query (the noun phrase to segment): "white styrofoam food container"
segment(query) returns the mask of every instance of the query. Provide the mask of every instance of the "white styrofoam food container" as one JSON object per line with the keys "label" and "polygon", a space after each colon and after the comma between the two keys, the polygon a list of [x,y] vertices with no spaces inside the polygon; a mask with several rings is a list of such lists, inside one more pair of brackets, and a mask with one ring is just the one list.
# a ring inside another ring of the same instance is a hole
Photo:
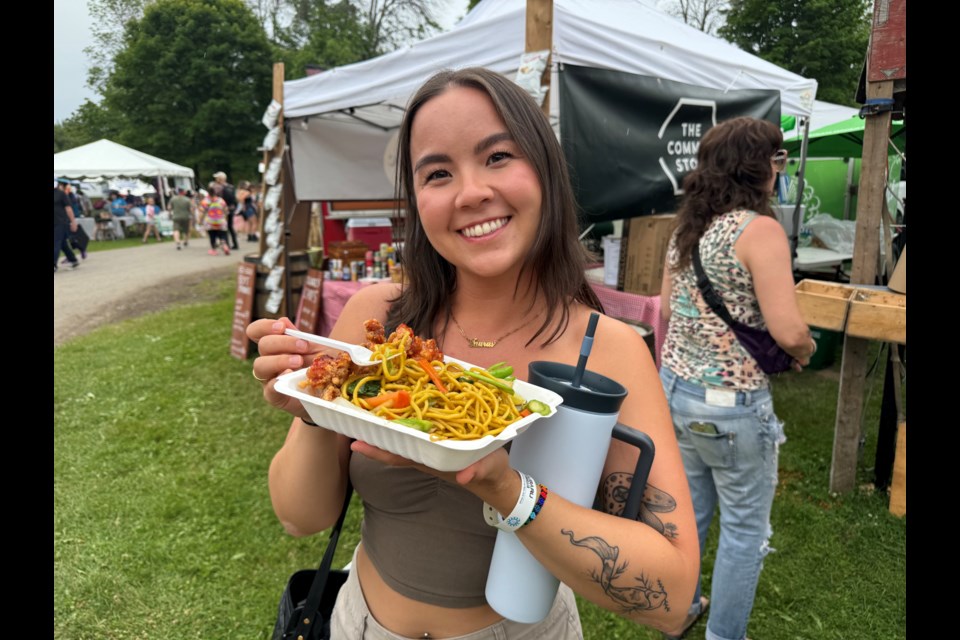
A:
{"label": "white styrofoam food container", "polygon": [[[323,400],[298,386],[306,379],[306,368],[278,377],[275,387],[277,391],[300,400],[313,422],[323,427],[370,444],[440,471],[459,471],[482,458],[516,437],[544,415],[534,413],[513,423],[497,436],[488,436],[475,440],[448,440],[432,441],[429,434],[391,422],[353,405],[348,406]],[[551,391],[516,379],[514,383],[514,391],[526,400],[536,399],[551,407],[551,417],[562,402],[561,396]],[[457,363],[468,369],[475,366],[453,358],[446,358],[447,362]]]}

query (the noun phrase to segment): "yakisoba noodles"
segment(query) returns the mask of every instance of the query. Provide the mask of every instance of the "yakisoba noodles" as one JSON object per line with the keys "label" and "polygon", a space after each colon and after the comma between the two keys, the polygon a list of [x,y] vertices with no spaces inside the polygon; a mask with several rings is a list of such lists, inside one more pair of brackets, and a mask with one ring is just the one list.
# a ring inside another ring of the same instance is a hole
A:
{"label": "yakisoba noodles", "polygon": [[409,327],[402,325],[386,340],[379,322],[369,320],[366,324],[368,341],[367,345],[373,352],[372,360],[382,360],[377,366],[360,368],[341,357],[320,356],[310,368],[307,383],[327,399],[339,396],[388,420],[399,420],[402,424],[428,432],[434,440],[454,439],[467,440],[498,435],[509,425],[528,413],[524,400],[512,391],[512,368],[495,369],[472,368],[468,371],[458,364],[444,362],[442,353],[432,340],[424,340],[414,335]]}

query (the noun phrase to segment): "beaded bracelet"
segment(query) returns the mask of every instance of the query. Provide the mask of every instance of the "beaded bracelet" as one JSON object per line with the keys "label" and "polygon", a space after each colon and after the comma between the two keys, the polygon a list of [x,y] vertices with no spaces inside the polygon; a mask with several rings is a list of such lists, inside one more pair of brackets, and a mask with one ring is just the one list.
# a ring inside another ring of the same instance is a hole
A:
{"label": "beaded bracelet", "polygon": [[521,490],[516,505],[509,515],[505,518],[492,506],[484,502],[483,509],[485,519],[488,524],[506,532],[514,532],[523,526],[528,520],[536,505],[538,496],[537,489],[538,485],[532,477],[518,471],[521,478]]}
{"label": "beaded bracelet", "polygon": [[525,526],[535,520],[542,508],[548,494],[548,488],[541,484],[538,485],[540,492],[539,497],[529,517],[523,526]]}

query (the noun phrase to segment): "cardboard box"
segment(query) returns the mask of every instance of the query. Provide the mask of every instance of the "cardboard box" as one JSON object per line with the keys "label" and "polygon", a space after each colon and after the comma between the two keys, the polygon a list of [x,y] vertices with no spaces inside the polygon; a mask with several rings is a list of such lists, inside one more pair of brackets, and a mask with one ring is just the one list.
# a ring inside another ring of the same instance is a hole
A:
{"label": "cardboard box", "polygon": [[648,296],[659,295],[662,282],[665,257],[668,243],[673,232],[676,218],[675,214],[660,214],[645,216],[624,220],[620,254],[620,263],[617,290]]}

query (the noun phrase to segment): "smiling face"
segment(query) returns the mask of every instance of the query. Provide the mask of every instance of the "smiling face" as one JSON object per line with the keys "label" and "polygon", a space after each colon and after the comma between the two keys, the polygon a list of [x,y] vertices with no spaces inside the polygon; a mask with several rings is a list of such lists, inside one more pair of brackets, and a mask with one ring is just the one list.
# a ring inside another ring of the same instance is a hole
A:
{"label": "smiling face", "polygon": [[536,173],[485,93],[470,87],[452,86],[421,106],[412,123],[410,145],[410,162],[413,167],[413,189],[424,233],[439,254],[458,269],[460,276],[471,274],[483,277],[517,277],[524,260],[533,245],[541,219],[542,192]]}

